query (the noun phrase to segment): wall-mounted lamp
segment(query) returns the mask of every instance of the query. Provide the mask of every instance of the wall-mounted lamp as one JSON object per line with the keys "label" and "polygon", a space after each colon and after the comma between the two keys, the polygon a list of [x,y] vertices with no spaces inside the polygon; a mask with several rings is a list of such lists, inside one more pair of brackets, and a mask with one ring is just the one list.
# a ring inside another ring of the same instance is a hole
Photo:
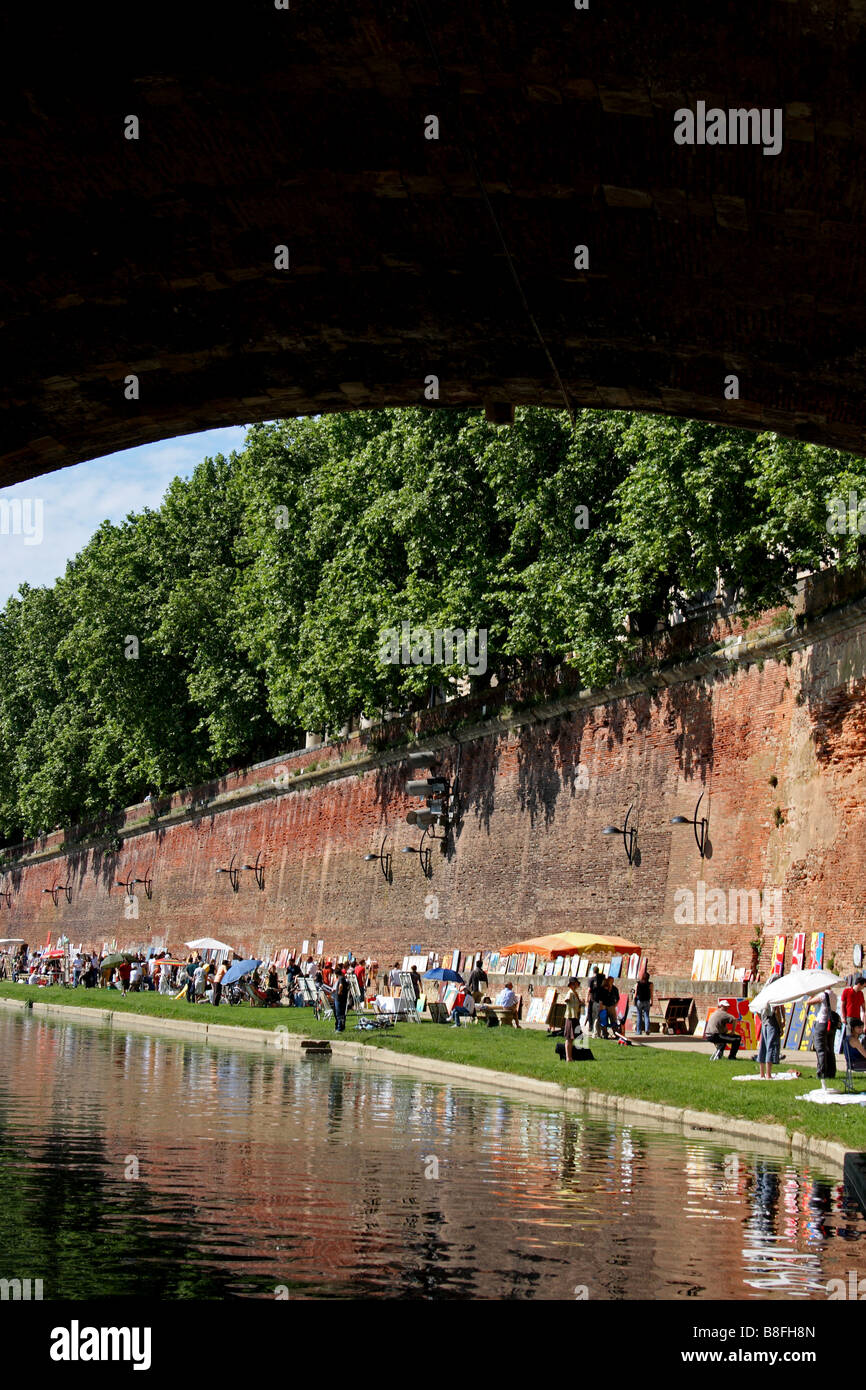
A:
{"label": "wall-mounted lamp", "polygon": [[671,818],[671,824],[688,824],[693,826],[695,838],[701,858],[705,857],[707,838],[708,818],[698,818],[698,811],[705,792],[702,792],[695,807],[694,819],[690,820],[683,816],[675,816]]}
{"label": "wall-mounted lamp", "polygon": [[72,886],[68,880],[62,884],[55,879],[51,888],[44,888],[42,892],[51,894],[55,907],[59,906],[59,898],[61,891],[65,895],[67,902],[71,902],[72,890]]}
{"label": "wall-mounted lamp", "polygon": [[259,851],[254,864],[245,864],[242,869],[254,872],[255,878],[257,885],[260,890],[264,890],[264,866],[261,862],[261,851]]}
{"label": "wall-mounted lamp", "polygon": [[3,904],[5,901],[6,907],[11,909],[12,903],[12,889],[11,884],[5,887],[0,893],[0,907],[1,909]]}
{"label": "wall-mounted lamp", "polygon": [[239,888],[239,879],[240,869],[235,866],[235,861],[236,855],[233,853],[229,866],[225,867],[220,867],[216,869],[216,874],[227,874],[231,885],[232,891],[237,893]]}
{"label": "wall-mounted lamp", "polygon": [[380,848],[379,854],[367,853],[364,858],[365,862],[379,862],[381,871],[389,884],[393,881],[392,854],[385,849],[387,841],[390,837],[387,833],[383,838]]}
{"label": "wall-mounted lamp", "polygon": [[629,808],[622,828],[611,825],[604,827],[602,833],[606,835],[622,835],[623,841],[629,864],[633,865],[636,851],[637,828],[633,827],[629,828],[628,824],[633,808],[633,803]]}
{"label": "wall-mounted lamp", "polygon": [[125,890],[125,894],[128,899],[134,897],[134,886],[136,881],[130,869],[125,880],[116,880],[115,885],[121,887]]}
{"label": "wall-mounted lamp", "polygon": [[152,897],[152,878],[151,867],[149,864],[145,871],[143,878],[137,878],[134,880],[135,884],[140,884],[144,887],[145,895],[149,901]]}
{"label": "wall-mounted lamp", "polygon": [[432,851],[429,845],[425,846],[424,841],[429,835],[431,839],[435,838],[432,833],[430,826],[425,826],[421,841],[418,846],[404,846],[401,851],[404,854],[417,854],[420,868],[424,878],[432,878]]}

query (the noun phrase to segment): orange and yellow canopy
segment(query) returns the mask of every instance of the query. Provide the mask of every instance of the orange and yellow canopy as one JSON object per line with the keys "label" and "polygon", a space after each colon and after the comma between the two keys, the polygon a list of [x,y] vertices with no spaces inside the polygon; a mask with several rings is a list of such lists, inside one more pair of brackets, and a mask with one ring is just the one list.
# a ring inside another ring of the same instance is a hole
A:
{"label": "orange and yellow canopy", "polygon": [[526,940],[503,947],[500,954],[505,955],[529,953],[548,958],[552,958],[562,955],[591,954],[608,951],[628,954],[639,952],[641,948],[638,944],[616,936],[607,936],[591,933],[581,933],[563,932]]}

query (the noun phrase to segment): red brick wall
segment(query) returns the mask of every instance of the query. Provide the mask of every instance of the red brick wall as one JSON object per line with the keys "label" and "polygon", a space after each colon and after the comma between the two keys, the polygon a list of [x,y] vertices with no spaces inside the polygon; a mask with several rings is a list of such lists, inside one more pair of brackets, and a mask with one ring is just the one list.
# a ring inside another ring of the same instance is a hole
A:
{"label": "red brick wall", "polygon": [[[656,974],[688,974],[695,947],[731,947],[735,965],[747,965],[751,923],[704,925],[675,922],[676,890],[696,888],[702,872],[708,889],[782,890],[783,927],[789,939],[795,930],[825,930],[828,953],[848,967],[852,943],[866,938],[866,870],[863,859],[866,726],[866,620],[859,626],[777,660],[616,700],[464,744],[462,756],[463,816],[451,860],[434,851],[432,880],[420,874],[417,857],[399,853],[420,834],[405,824],[404,763],[378,767],[359,776],[347,762],[345,776],[317,787],[288,787],[285,793],[130,838],[116,857],[92,850],[15,868],[13,906],[1,914],[0,933],[38,941],[60,930],[86,945],[117,937],[121,944],[164,938],[172,945],[209,933],[257,954],[322,936],[328,951],[346,949],[396,959],[415,942],[427,949],[497,947],[511,939],[557,929],[600,930],[633,936],[648,949]],[[690,827],[669,825],[672,814],[690,815],[703,788],[712,852],[702,865]],[[600,833],[609,821],[620,825],[631,802],[636,805],[640,862],[629,868],[621,839]],[[245,871],[236,894],[216,866],[251,861],[260,850],[265,864],[264,892]],[[113,881],[152,873],[152,899],[138,889],[138,920],[125,918],[124,893]],[[392,833],[393,882],[388,886],[375,863],[362,862],[388,829]],[[267,780],[263,770],[225,779],[214,788],[229,790]],[[72,902],[42,892],[69,871]],[[336,750],[314,750],[297,762],[337,762]],[[774,929],[768,926],[763,961],[766,970]],[[131,824],[144,808],[127,813]]]}

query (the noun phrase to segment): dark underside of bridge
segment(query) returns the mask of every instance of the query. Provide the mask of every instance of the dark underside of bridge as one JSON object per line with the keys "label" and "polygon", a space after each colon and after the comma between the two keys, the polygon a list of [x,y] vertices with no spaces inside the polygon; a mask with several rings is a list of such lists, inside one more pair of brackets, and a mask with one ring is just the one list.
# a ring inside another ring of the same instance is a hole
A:
{"label": "dark underside of bridge", "polygon": [[[407,404],[439,407],[504,403],[634,408],[707,418],[862,450],[866,423],[866,161],[866,1],[664,6],[540,0],[411,0],[405,4],[251,0],[221,7],[176,6],[67,7],[57,16],[33,5],[5,36],[0,116],[3,156],[0,481],[9,482],[166,435],[284,415]],[[783,146],[676,144],[674,113],[702,102],[717,109],[756,108],[783,112]],[[726,398],[725,379],[737,376],[740,397]],[[276,268],[277,246],[288,247],[288,269]],[[139,399],[129,399],[128,377],[139,377]]]}

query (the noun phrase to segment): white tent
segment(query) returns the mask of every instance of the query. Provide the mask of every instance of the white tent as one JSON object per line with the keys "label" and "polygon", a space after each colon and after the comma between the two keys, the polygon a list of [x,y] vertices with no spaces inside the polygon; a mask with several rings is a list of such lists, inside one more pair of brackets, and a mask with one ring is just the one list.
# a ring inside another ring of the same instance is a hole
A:
{"label": "white tent", "polygon": [[214,938],[208,937],[204,937],[194,940],[185,942],[184,945],[192,949],[200,950],[223,951],[234,951],[234,948],[229,945]]}

